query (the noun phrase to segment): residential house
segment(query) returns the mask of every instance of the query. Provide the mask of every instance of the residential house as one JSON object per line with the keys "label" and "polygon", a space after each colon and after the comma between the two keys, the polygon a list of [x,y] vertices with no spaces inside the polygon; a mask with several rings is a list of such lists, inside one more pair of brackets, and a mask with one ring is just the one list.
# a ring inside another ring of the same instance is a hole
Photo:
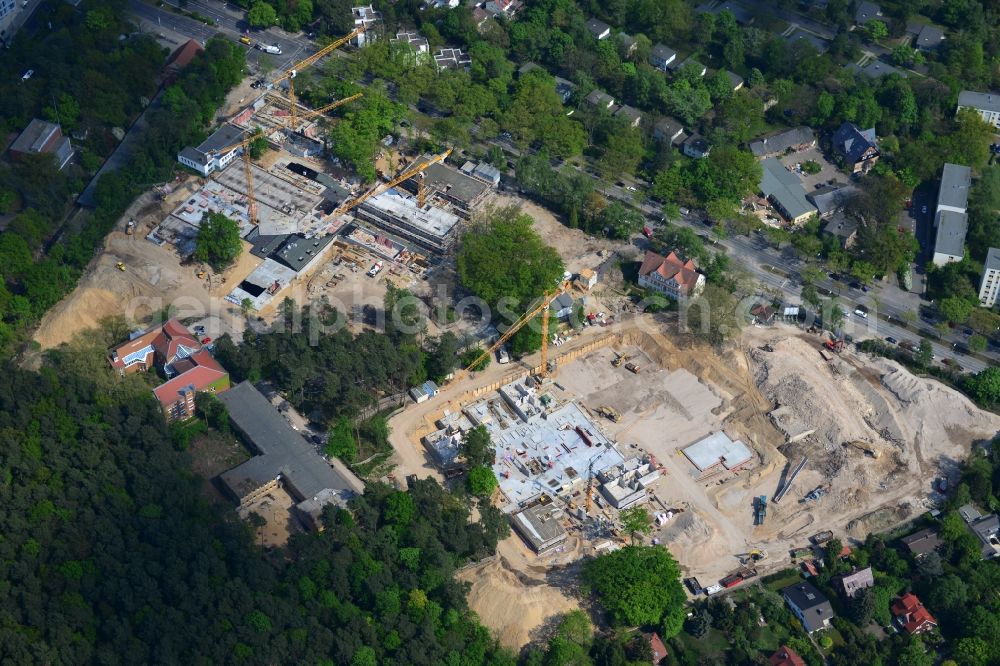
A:
{"label": "residential house", "polygon": [[461,48],[444,48],[434,55],[434,61],[436,66],[439,71],[447,69],[468,69],[471,65],[471,59]]}
{"label": "residential house", "polygon": [[556,91],[562,101],[565,105],[570,99],[572,95],[577,88],[577,85],[567,79],[556,76],[554,78]]}
{"label": "residential house", "polygon": [[945,34],[944,30],[936,26],[930,25],[924,25],[916,37],[913,45],[921,51],[932,51],[938,49],[945,39]]}
{"label": "residential house", "polygon": [[495,17],[502,16],[506,18],[511,18],[519,11],[523,4],[520,0],[488,0],[483,7],[487,13]]}
{"label": "residential house", "polygon": [[472,9],[472,18],[478,32],[483,33],[488,25],[492,22],[492,17],[486,10],[477,6]]}
{"label": "residential house", "polygon": [[456,8],[461,4],[460,0],[433,0],[432,6],[437,9],[452,9]]}
{"label": "residential house", "polygon": [[756,303],[750,308],[749,312],[751,323],[758,325],[769,325],[773,323],[777,312],[771,307],[762,303]]}
{"label": "residential house", "polygon": [[218,397],[226,407],[235,430],[256,455],[240,465],[221,474],[220,479],[223,486],[242,507],[249,506],[255,500],[280,487],[287,491],[297,503],[296,508],[300,516],[309,524],[317,527],[323,506],[364,493],[364,484],[337,458],[324,459],[315,447],[304,438],[251,383],[244,381]]}
{"label": "residential house", "polygon": [[642,114],[636,109],[627,105],[622,105],[614,114],[615,117],[623,120],[627,123],[629,127],[635,128],[638,127],[642,119]]}
{"label": "residential house", "polygon": [[734,92],[740,90],[744,85],[744,79],[739,75],[729,70],[725,70],[725,75],[729,78]]}
{"label": "residential house", "polygon": [[915,533],[902,538],[901,541],[907,548],[911,554],[919,558],[939,548],[943,543],[936,532],[928,528],[926,528]]}
{"label": "residential house", "polygon": [[695,59],[693,55],[683,60],[676,66],[676,70],[679,71],[687,69],[695,73],[700,77],[704,77],[707,72],[707,67]]}
{"label": "residential house", "polygon": [[855,63],[848,63],[844,68],[853,72],[862,74],[867,77],[874,80],[880,79],[887,76],[897,75],[903,78],[907,78],[907,73],[903,70],[897,68],[889,64],[876,59],[871,59],[865,67],[860,67]]}
{"label": "residential house", "polygon": [[359,48],[369,43],[376,41],[378,37],[378,32],[382,19],[381,12],[375,10],[372,5],[365,6],[353,7],[351,11],[355,29],[364,28],[363,32],[353,38],[350,43],[354,46]]}
{"label": "residential house", "polygon": [[21,9],[18,0],[0,0],[0,44],[5,44],[12,39],[16,31],[15,18]]}
{"label": "residential house", "polygon": [[904,630],[911,635],[917,635],[933,630],[937,625],[937,621],[924,606],[916,595],[912,593],[907,593],[892,603],[891,610],[895,618],[896,623]]}
{"label": "residential house", "polygon": [[828,599],[809,582],[801,582],[782,589],[781,593],[789,607],[802,623],[804,629],[810,634],[830,626],[830,620],[835,616],[832,607]]}
{"label": "residential house", "polygon": [[659,42],[651,48],[648,60],[650,65],[663,71],[667,71],[668,67],[674,62],[677,56],[676,52],[672,49]]}
{"label": "residential house", "polygon": [[871,128],[863,131],[853,124],[845,121],[834,134],[832,138],[833,149],[843,158],[846,167],[853,173],[867,173],[877,161],[880,155],[876,142],[875,129]]}
{"label": "residential house", "polygon": [[194,170],[205,177],[217,170],[221,170],[228,166],[241,151],[241,142],[244,137],[244,130],[226,122],[195,148],[185,147],[177,156],[178,162]]}
{"label": "residential house", "polygon": [[969,109],[974,111],[980,115],[984,121],[1000,129],[1000,94],[996,93],[985,93],[970,91],[961,91],[958,98],[958,105],[957,110]]}
{"label": "residential house", "polygon": [[32,120],[11,145],[9,149],[12,160],[17,160],[27,155],[48,154],[52,155],[59,170],[63,169],[73,156],[74,152],[69,138],[62,135],[60,125],[37,119]]}
{"label": "residential house", "polygon": [[574,303],[572,296],[564,291],[552,301],[550,305],[550,309],[556,318],[561,320],[569,318],[572,315]]}
{"label": "residential house", "polygon": [[606,93],[602,91],[595,89],[588,94],[585,98],[585,101],[589,104],[599,109],[611,110],[615,103],[615,99]]}
{"label": "residential house", "polygon": [[682,150],[683,154],[689,157],[697,159],[705,158],[709,155],[711,148],[706,139],[697,133],[694,133],[682,143]]}
{"label": "residential house", "polygon": [[943,167],[934,220],[936,231],[934,250],[932,261],[935,265],[942,266],[952,262],[960,261],[964,258],[965,242],[968,229],[968,217],[967,212],[969,191],[971,187],[971,168],[966,166],[947,163]]}
{"label": "residential house", "polygon": [[649,643],[651,648],[653,657],[651,662],[654,666],[658,665],[669,655],[666,647],[662,640],[656,632],[644,633],[643,636]]}
{"label": "residential house", "polygon": [[419,64],[430,61],[429,42],[425,37],[414,31],[398,31],[394,38],[390,39],[390,44],[404,53],[411,53],[411,64]]}
{"label": "residential house", "polygon": [[587,28],[596,40],[601,40],[605,39],[611,35],[611,26],[604,22],[594,18],[590,18],[586,23]]}
{"label": "residential house", "polygon": [[805,191],[797,175],[792,172],[774,157],[761,161],[762,177],[759,189],[761,193],[782,216],[790,223],[794,225],[802,224],[811,216],[817,212],[815,207],[807,200]]}
{"label": "residential house", "polygon": [[769,663],[772,666],[806,666],[806,663],[801,656],[796,653],[792,648],[782,645],[775,653],[770,656]]}
{"label": "residential house", "polygon": [[839,184],[837,185],[827,185],[808,193],[807,198],[816,208],[820,217],[827,220],[836,213],[843,211],[849,201],[858,195],[859,191],[855,186]]}
{"label": "residential house", "polygon": [[499,186],[501,178],[501,171],[487,162],[478,162],[466,161],[460,169],[460,172],[475,179],[491,184],[495,187]]}
{"label": "residential house", "polygon": [[839,583],[845,596],[849,598],[854,598],[857,593],[861,590],[873,587],[874,583],[873,573],[871,567],[854,571],[853,572],[839,576]]}
{"label": "residential house", "polygon": [[175,362],[168,366],[170,371],[177,374],[153,390],[153,394],[159,402],[168,421],[177,420],[186,420],[194,417],[196,410],[196,394],[202,392],[221,393],[230,388],[230,379],[228,373],[211,355],[207,350],[203,349]]}
{"label": "residential house", "polygon": [[826,53],[829,50],[830,42],[800,27],[796,27],[792,32],[785,36],[785,41],[791,49],[798,44],[806,44],[810,48],[820,54]]}
{"label": "residential house", "polygon": [[994,307],[997,303],[1000,296],[1000,248],[989,248],[986,259],[984,263],[984,269],[979,292],[980,307]]}
{"label": "residential house", "polygon": [[1000,555],[1000,518],[996,514],[988,515],[983,515],[977,508],[970,504],[966,504],[959,508],[959,512],[970,532],[979,539],[982,545],[982,559],[991,559]]}
{"label": "residential house", "polygon": [[754,156],[760,159],[773,156],[782,155],[788,152],[796,152],[816,146],[816,138],[811,128],[801,126],[759,138],[750,143],[750,149]]}
{"label": "residential house", "polygon": [[676,144],[683,133],[683,128],[681,124],[671,118],[663,117],[658,120],[654,125],[653,130],[653,135],[654,139],[672,144]]}
{"label": "residential house", "polygon": [[856,25],[862,26],[873,20],[881,19],[883,15],[880,6],[877,4],[866,0],[859,3],[855,12],[854,20]]}
{"label": "residential house", "polygon": [[853,220],[841,213],[835,213],[823,227],[822,232],[838,239],[842,248],[847,249],[853,246],[856,241],[858,228],[858,224]]}
{"label": "residential house", "polygon": [[170,82],[174,80],[182,69],[188,65],[196,56],[204,50],[201,43],[195,40],[191,39],[173,51],[166,63],[164,68],[166,81]]}
{"label": "residential house", "polygon": [[682,261],[675,252],[671,252],[665,257],[651,251],[647,251],[639,270],[638,285],[681,302],[695,298],[701,293],[705,284],[705,276],[699,273],[693,260]]}
{"label": "residential house", "polygon": [[623,32],[618,34],[616,37],[620,52],[623,58],[628,58],[635,52],[637,45],[635,38]]}

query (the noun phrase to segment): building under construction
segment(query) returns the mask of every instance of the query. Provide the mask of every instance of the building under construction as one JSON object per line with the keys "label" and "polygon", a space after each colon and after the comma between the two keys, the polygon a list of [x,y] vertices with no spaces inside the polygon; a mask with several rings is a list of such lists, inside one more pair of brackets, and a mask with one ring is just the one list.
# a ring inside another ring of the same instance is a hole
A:
{"label": "building under construction", "polygon": [[[447,209],[462,218],[467,219],[486,202],[493,192],[493,187],[488,183],[464,174],[444,164],[436,163],[427,167],[420,176],[409,179],[402,184],[403,188],[415,195],[423,187],[425,199]],[[418,159],[416,163],[429,160],[429,155]]]}
{"label": "building under construction", "polygon": [[391,188],[366,200],[354,210],[354,214],[358,219],[372,224],[392,234],[432,252],[445,253],[454,242],[460,219],[457,215],[427,203],[420,207],[417,198],[398,188]]}
{"label": "building under construction", "polygon": [[463,411],[472,425],[485,425],[495,448],[495,461],[492,468],[499,481],[500,489],[507,501],[504,510],[511,512],[528,505],[545,494],[568,501],[586,491],[588,476],[624,463],[624,458],[616,447],[578,405],[572,402],[557,405],[549,394],[539,394],[533,380],[525,378],[504,386],[497,394],[466,406]]}

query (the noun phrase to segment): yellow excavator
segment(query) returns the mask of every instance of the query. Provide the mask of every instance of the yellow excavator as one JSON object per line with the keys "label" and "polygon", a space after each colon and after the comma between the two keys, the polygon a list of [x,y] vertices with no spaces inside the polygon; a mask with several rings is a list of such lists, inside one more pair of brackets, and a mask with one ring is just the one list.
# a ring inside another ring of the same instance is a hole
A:
{"label": "yellow excavator", "polygon": [[612,367],[617,368],[621,366],[624,362],[628,360],[628,355],[621,353],[616,355],[615,359],[612,362]]}
{"label": "yellow excavator", "polygon": [[116,263],[116,268],[121,271],[123,272],[126,270],[126,266],[123,261],[122,263],[120,261]]}
{"label": "yellow excavator", "polygon": [[860,440],[853,440],[844,442],[843,446],[853,448],[859,450],[867,456],[877,460],[881,457],[881,451],[877,449],[870,443]]}

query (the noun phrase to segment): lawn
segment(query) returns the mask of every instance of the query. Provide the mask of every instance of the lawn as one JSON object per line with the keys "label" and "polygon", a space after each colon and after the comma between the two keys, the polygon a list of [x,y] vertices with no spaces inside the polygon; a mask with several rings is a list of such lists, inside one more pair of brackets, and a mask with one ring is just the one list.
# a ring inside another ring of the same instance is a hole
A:
{"label": "lawn", "polygon": [[761,581],[766,588],[775,592],[779,592],[783,588],[796,583],[801,582],[802,578],[797,568],[788,568],[765,577]]}
{"label": "lawn", "polygon": [[724,663],[724,653],[729,649],[729,642],[724,633],[712,627],[702,638],[696,638],[683,631],[671,641],[680,644],[682,655],[678,655],[679,662],[686,664],[706,663],[710,661]]}

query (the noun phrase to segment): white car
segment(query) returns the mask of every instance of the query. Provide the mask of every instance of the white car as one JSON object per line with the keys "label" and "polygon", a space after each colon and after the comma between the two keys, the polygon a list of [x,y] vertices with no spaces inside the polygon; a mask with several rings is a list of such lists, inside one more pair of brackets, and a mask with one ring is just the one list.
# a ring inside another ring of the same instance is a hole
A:
{"label": "white car", "polygon": [[859,307],[854,310],[854,314],[859,317],[867,319],[868,317],[868,311]]}
{"label": "white car", "polygon": [[497,359],[499,364],[507,364],[511,361],[509,355],[505,348],[501,347],[497,352]]}
{"label": "white car", "polygon": [[32,77],[34,73],[33,69],[28,69],[22,76],[22,81],[26,81]]}
{"label": "white car", "polygon": [[378,261],[371,267],[367,273],[368,277],[375,277],[382,270],[383,266],[382,262]]}
{"label": "white car", "polygon": [[629,185],[626,189],[631,192],[635,192],[637,189],[635,186]]}

